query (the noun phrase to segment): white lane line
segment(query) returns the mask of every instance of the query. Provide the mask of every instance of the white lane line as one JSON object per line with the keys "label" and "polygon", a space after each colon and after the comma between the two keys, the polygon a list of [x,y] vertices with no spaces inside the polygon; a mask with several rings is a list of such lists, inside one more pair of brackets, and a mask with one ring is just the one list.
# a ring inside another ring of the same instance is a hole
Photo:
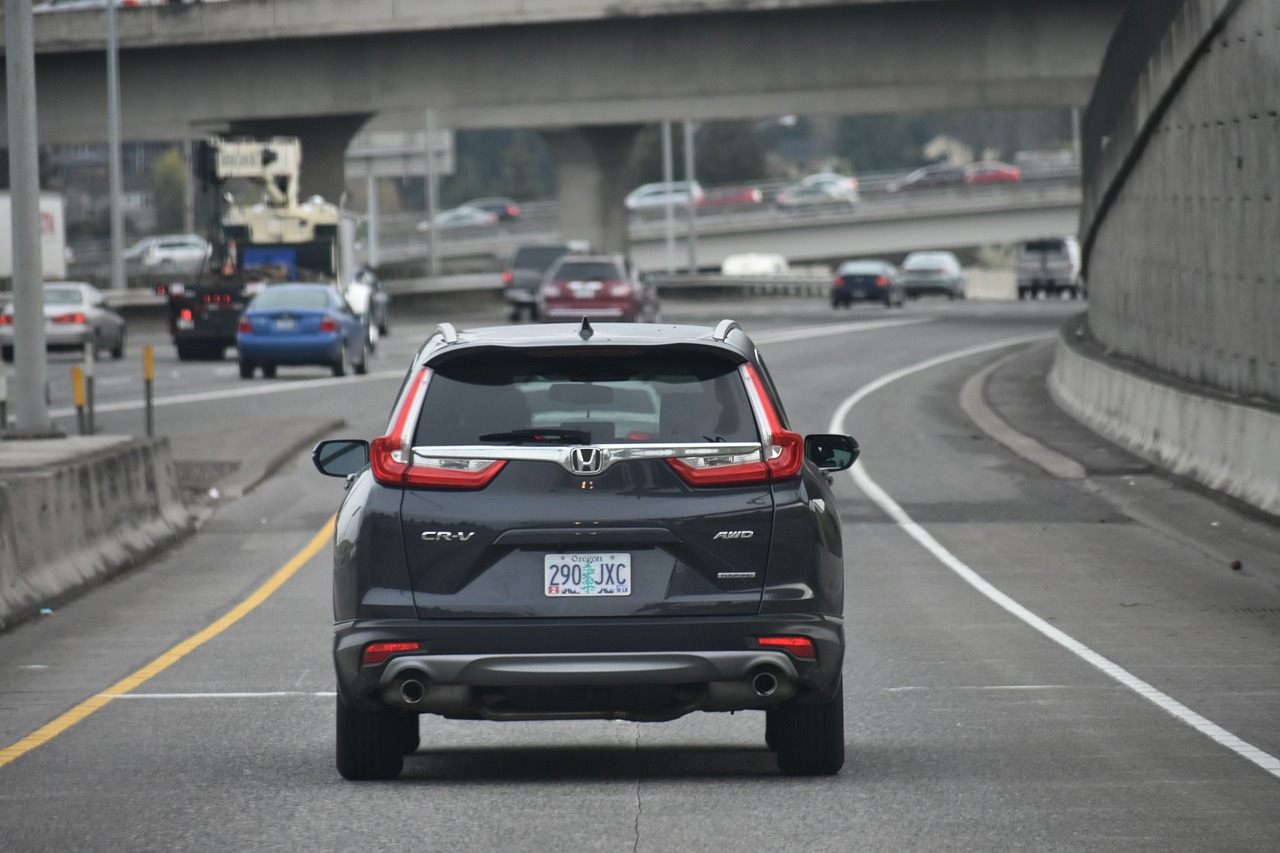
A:
{"label": "white lane line", "polygon": [[751,333],[752,340],[757,344],[779,343],[854,332],[871,331],[933,322],[936,318],[932,317],[891,319],[851,323],[831,323],[815,326]]}
{"label": "white lane line", "polygon": [[[850,471],[854,483],[906,533],[948,568],[986,597],[1045,636],[1173,716],[1276,777],[1280,777],[1280,759],[1242,740],[1121,667],[1031,612],[987,581],[939,543],[930,533],[917,523],[867,474],[863,465],[856,465]],[[854,406],[873,392],[899,379],[949,362],[1043,338],[1039,335],[1005,340],[961,350],[933,358],[888,374],[862,387],[840,404],[832,418],[829,430],[834,433],[844,431],[843,424]]]}
{"label": "white lane line", "polygon": [[[363,376],[336,377],[283,382],[267,381],[244,387],[161,397],[154,399],[154,406],[161,407],[206,402],[245,397],[280,394],[298,391],[311,391],[361,381],[394,379],[398,381],[404,378],[405,370],[374,372]],[[95,405],[95,412],[99,413],[134,410],[143,408],[146,401],[142,399]],[[49,412],[51,417],[60,417],[74,415],[76,411],[73,406]]]}

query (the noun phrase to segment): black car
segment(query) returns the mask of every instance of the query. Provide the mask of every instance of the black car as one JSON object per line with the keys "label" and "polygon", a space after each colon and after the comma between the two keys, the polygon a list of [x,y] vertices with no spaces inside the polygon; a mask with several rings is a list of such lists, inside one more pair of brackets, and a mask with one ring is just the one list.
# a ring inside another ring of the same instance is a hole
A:
{"label": "black car", "polygon": [[852,303],[865,301],[882,303],[886,307],[903,306],[906,296],[898,268],[890,262],[870,259],[845,261],[837,269],[833,278],[831,293],[832,308],[850,307]]}
{"label": "black car", "polygon": [[579,243],[524,244],[515,250],[501,276],[503,296],[510,309],[510,320],[518,322],[525,313],[531,321],[539,319],[538,304],[538,291],[546,273],[565,254],[582,253],[584,249]]}
{"label": "black car", "polygon": [[380,439],[323,441],[312,454],[320,472],[348,480],[335,532],[334,566],[337,768],[348,779],[392,778],[419,743],[419,714],[478,720],[614,719],[666,722],[697,711],[764,711],[767,743],[786,774],[834,774],[844,763],[842,660],[844,652],[842,534],[829,474],[850,467],[860,451],[849,436],[794,433],[758,349],[736,323],[725,320],[716,327],[601,324],[582,323],[435,331],[414,358]]}

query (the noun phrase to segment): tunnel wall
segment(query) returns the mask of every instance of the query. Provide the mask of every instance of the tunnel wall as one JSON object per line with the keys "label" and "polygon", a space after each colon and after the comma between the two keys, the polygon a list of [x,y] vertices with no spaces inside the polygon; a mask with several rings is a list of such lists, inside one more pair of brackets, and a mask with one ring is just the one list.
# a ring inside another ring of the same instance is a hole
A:
{"label": "tunnel wall", "polygon": [[1080,227],[1089,289],[1088,331],[1108,355],[1191,385],[1221,399],[1275,409],[1280,403],[1280,186],[1280,2],[1260,0],[1135,0],[1122,18],[1106,56],[1083,126],[1085,184]]}

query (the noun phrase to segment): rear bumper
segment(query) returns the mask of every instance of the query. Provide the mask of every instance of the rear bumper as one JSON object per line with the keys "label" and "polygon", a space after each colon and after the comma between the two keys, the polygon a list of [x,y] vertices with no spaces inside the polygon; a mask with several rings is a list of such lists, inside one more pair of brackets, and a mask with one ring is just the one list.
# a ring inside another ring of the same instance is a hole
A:
{"label": "rear bumper", "polygon": [[[386,706],[463,718],[517,719],[615,718],[643,720],[673,719],[696,710],[719,711],[769,707],[793,697],[823,696],[835,689],[844,655],[843,621],[835,617],[797,616],[704,617],[604,620],[463,620],[443,622],[379,620],[340,624],[335,630],[334,657],[340,691],[349,704],[368,709]],[[381,664],[361,666],[361,653],[369,642],[418,641],[423,649],[393,656]],[[800,636],[812,639],[817,655],[812,659],[798,658],[776,648],[761,647],[754,639],[760,636]]]}
{"label": "rear bumper", "polygon": [[247,362],[261,362],[288,365],[329,365],[339,360],[343,343],[342,338],[336,335],[331,336],[287,337],[272,338],[262,337],[238,337],[237,344],[240,360]]}

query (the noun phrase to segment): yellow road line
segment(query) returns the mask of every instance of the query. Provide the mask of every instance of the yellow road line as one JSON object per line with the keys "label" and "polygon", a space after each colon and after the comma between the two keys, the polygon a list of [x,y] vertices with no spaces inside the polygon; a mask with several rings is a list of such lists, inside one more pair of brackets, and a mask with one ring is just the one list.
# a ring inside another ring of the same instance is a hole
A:
{"label": "yellow road line", "polygon": [[226,614],[199,632],[165,652],[151,662],[97,695],[91,697],[16,743],[0,751],[0,768],[52,739],[103,707],[122,694],[131,692],[234,624],[247,615],[274,593],[329,542],[333,534],[335,519],[332,515],[309,544],[300,551],[260,587]]}

